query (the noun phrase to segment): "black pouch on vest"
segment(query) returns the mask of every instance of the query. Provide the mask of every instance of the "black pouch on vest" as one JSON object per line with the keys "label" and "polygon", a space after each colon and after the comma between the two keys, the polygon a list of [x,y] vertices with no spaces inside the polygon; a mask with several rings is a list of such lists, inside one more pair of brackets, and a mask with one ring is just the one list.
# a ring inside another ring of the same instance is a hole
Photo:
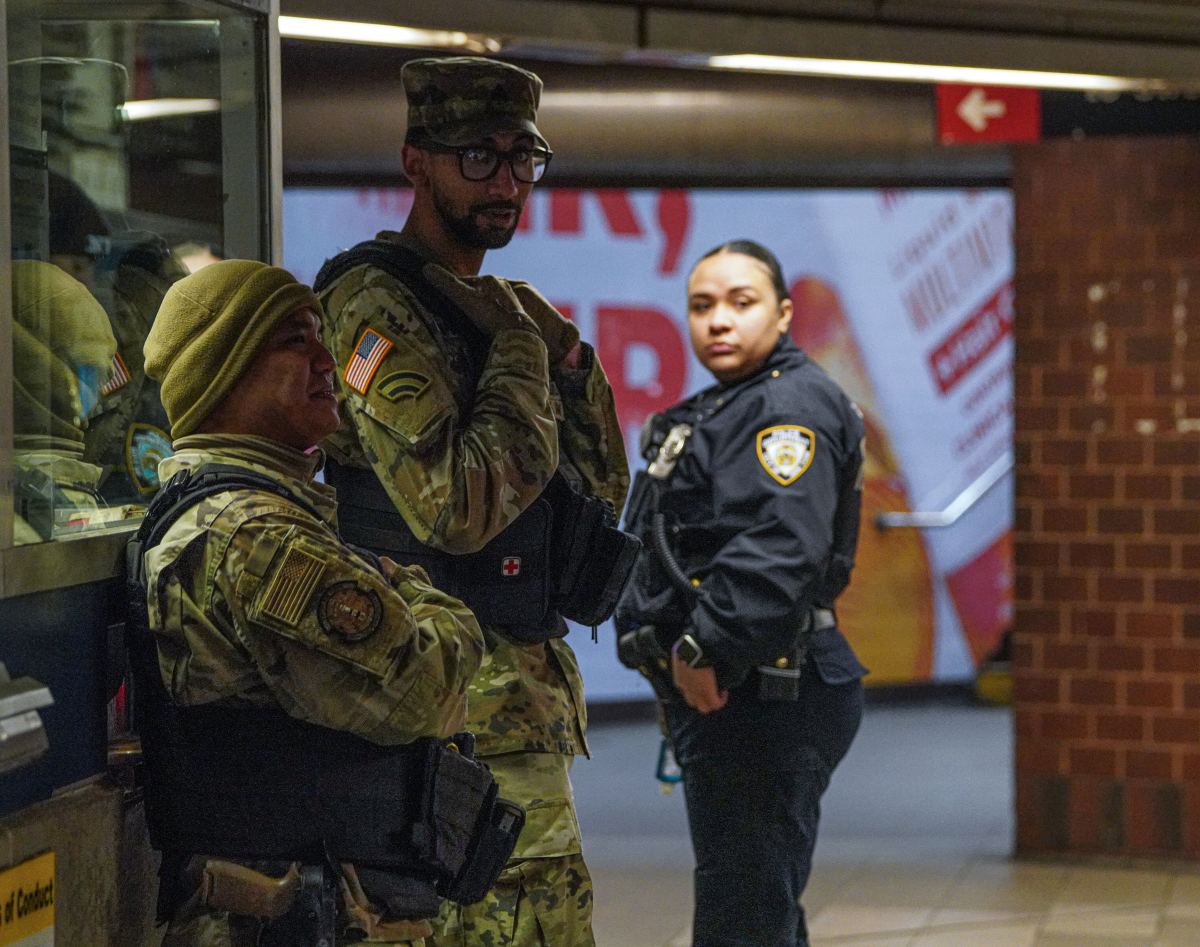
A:
{"label": "black pouch on vest", "polygon": [[611,617],[636,562],[642,544],[638,538],[615,527],[615,515],[610,505],[602,500],[575,492],[560,474],[551,479],[546,491],[554,510],[553,562],[556,572],[551,603],[562,616],[585,625],[597,625]]}
{"label": "black pouch on vest", "polygon": [[495,884],[497,878],[511,855],[525,822],[525,810],[512,801],[497,797],[492,808],[482,816],[475,837],[476,841],[461,872],[444,891],[444,897],[462,904],[471,904],[482,900]]}
{"label": "black pouch on vest", "polygon": [[449,563],[454,577],[449,590],[464,600],[472,610],[481,624],[504,626],[506,634],[519,640],[544,641],[548,636],[545,631],[551,606],[552,537],[554,516],[550,503],[540,497],[503,531],[475,553],[454,557]]}
{"label": "black pouch on vest", "polygon": [[524,810],[516,804],[498,797],[496,783],[487,767],[471,757],[469,744],[457,749],[438,745],[431,763],[423,806],[424,817],[414,830],[414,840],[428,862],[438,873],[438,894],[464,904],[480,900],[492,887],[515,845],[524,821]]}

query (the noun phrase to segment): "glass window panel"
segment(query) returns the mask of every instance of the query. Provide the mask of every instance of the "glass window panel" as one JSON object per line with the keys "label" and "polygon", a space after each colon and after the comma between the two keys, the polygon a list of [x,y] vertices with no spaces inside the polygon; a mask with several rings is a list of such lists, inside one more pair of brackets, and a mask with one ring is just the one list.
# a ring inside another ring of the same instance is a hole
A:
{"label": "glass window panel", "polygon": [[144,375],[142,344],[168,286],[189,271],[226,255],[267,257],[263,19],[214,2],[47,2],[7,4],[13,311],[14,544],[38,542],[119,527],[138,516],[158,485],[157,462],[172,451],[168,426],[155,383]]}

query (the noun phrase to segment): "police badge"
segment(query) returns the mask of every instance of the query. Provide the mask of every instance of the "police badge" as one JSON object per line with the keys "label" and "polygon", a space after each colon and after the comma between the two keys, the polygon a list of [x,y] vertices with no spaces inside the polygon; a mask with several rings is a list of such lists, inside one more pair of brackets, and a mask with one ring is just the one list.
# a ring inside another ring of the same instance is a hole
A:
{"label": "police badge", "polygon": [[776,425],[758,432],[756,440],[757,455],[764,469],[781,485],[788,486],[805,473],[812,461],[815,445],[815,435],[809,428],[787,425]]}

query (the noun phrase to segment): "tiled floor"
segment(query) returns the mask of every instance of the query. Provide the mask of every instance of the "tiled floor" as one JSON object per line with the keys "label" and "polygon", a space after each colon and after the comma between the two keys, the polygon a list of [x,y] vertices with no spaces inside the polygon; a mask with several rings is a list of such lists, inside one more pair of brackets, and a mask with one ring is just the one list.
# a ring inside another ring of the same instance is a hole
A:
{"label": "tiled floor", "polygon": [[[814,946],[830,947],[1200,947],[1200,866],[1091,864],[1012,861],[1011,726],[1006,710],[940,703],[920,706],[870,705],[860,735],[826,795],[815,869],[805,900]],[[681,793],[663,796],[652,777],[659,741],[654,723],[594,725],[591,734],[594,760],[578,762],[574,775],[587,856],[596,884],[595,923],[598,947],[689,947],[691,860]]]}

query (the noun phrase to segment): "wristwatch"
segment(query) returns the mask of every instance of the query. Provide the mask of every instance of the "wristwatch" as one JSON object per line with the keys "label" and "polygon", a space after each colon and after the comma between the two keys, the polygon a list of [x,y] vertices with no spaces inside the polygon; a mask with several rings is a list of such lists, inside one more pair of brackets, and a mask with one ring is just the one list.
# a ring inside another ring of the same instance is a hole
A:
{"label": "wristwatch", "polygon": [[697,640],[690,633],[685,633],[678,638],[672,648],[672,653],[689,666],[694,668],[707,667],[711,666],[711,661],[705,659],[704,652]]}

